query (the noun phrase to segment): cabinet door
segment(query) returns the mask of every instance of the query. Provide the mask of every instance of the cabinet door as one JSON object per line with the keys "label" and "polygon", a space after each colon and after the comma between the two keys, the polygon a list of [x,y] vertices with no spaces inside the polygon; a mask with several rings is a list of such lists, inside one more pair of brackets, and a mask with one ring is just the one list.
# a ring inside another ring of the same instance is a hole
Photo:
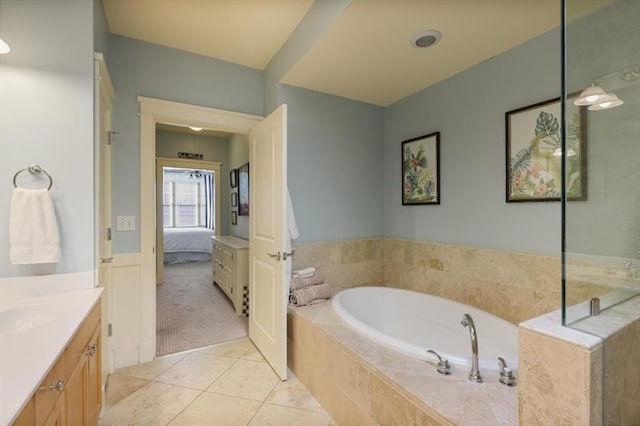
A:
{"label": "cabinet door", "polygon": [[66,414],[66,392],[64,392],[57,401],[46,419],[42,424],[44,426],[60,426],[73,425],[73,423],[67,423]]}
{"label": "cabinet door", "polygon": [[87,365],[87,395],[86,399],[87,405],[87,424],[93,426],[97,424],[99,415],[102,405],[102,379],[101,375],[102,351],[101,327],[98,326],[89,344],[87,355],[88,356]]}
{"label": "cabinet door", "polygon": [[87,425],[87,397],[88,365],[86,357],[81,357],[79,362],[68,381],[65,392],[66,402],[66,418],[68,425],[72,426],[79,425]]}

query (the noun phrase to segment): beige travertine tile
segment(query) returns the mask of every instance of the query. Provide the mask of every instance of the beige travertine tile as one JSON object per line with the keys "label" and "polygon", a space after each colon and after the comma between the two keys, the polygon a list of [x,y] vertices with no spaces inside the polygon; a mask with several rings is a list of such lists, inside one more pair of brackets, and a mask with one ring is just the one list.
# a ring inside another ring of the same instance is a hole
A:
{"label": "beige travertine tile", "polygon": [[247,337],[242,339],[236,340],[222,343],[202,349],[199,352],[228,357],[235,358],[239,358],[243,356],[247,351],[254,347],[251,341]]}
{"label": "beige travertine tile", "polygon": [[241,357],[242,359],[256,361],[264,361],[264,358],[260,352],[256,347],[252,345]]}
{"label": "beige travertine tile", "polygon": [[196,352],[191,354],[183,360],[166,371],[155,379],[155,381],[195,389],[204,390],[209,386],[229,368],[236,360],[236,359]]}
{"label": "beige travertine tile", "polygon": [[286,381],[279,382],[267,398],[265,402],[273,404],[286,406],[301,409],[313,411],[325,411],[296,377],[290,371],[288,380]]}
{"label": "beige travertine tile", "polygon": [[148,380],[135,377],[127,376],[123,374],[113,374],[108,376],[107,388],[108,390],[105,397],[105,409],[112,407],[150,382]]}
{"label": "beige travertine tile", "polygon": [[258,411],[249,424],[251,426],[327,426],[331,424],[332,420],[326,413],[302,410],[288,407],[284,407],[265,403]]}
{"label": "beige travertine tile", "polygon": [[103,426],[118,425],[165,425],[193,401],[201,393],[196,390],[173,386],[160,383],[151,382],[128,397],[107,411],[99,423]]}
{"label": "beige travertine tile", "polygon": [[605,340],[604,361],[604,392],[605,424],[627,425],[640,424],[640,376],[637,372],[640,356],[640,320],[637,320]]}
{"label": "beige travertine tile", "polygon": [[[452,245],[438,244],[420,241],[387,239],[379,241],[385,245],[383,260],[382,282],[390,286],[436,295],[478,307],[515,323],[537,316],[557,308],[560,300],[560,258],[556,257]],[[524,298],[527,303],[521,303]],[[496,298],[497,293],[502,297]]]}
{"label": "beige travertine tile", "polygon": [[218,425],[232,426],[237,425],[247,425],[261,406],[261,402],[217,394],[204,392],[175,418],[168,424],[172,426]]}
{"label": "beige travertine tile", "polygon": [[270,366],[265,362],[259,362],[240,359],[226,372],[207,389],[208,392],[220,393],[225,395],[242,397],[260,401],[264,401],[269,394],[280,380]]}
{"label": "beige travertine tile", "polygon": [[331,367],[329,369],[329,379],[344,393],[350,396],[351,400],[357,405],[361,407],[368,407],[370,404],[370,386],[371,370],[353,355],[345,350],[342,345],[330,339],[326,339],[323,354],[324,362]]}
{"label": "beige travertine tile", "polygon": [[136,365],[121,368],[116,370],[116,373],[123,374],[129,376],[152,380],[177,363],[186,357],[189,354],[182,353],[160,357],[152,361]]}
{"label": "beige travertine tile", "polygon": [[[521,424],[544,425],[552,424],[581,425],[589,425],[593,422],[591,407],[593,401],[592,392],[598,392],[591,385],[593,369],[592,363],[592,351],[520,327],[519,332],[519,407]],[[594,363],[602,357],[596,353],[593,357]],[[598,345],[593,352],[602,351],[602,346]]]}
{"label": "beige travertine tile", "polygon": [[378,424],[388,426],[421,425],[437,426],[435,425],[452,424],[439,416],[433,415],[418,407],[392,388],[389,384],[381,379],[377,376],[373,376],[371,383],[371,416]]}

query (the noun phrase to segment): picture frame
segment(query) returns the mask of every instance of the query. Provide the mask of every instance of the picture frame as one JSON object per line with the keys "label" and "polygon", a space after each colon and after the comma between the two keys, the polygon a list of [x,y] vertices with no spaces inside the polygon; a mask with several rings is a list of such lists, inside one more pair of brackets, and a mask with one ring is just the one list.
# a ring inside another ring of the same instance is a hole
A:
{"label": "picture frame", "polygon": [[237,176],[238,172],[237,169],[232,169],[231,171],[230,169],[229,175],[230,187],[232,188],[236,188],[237,186]]}
{"label": "picture frame", "polygon": [[436,132],[406,140],[402,142],[402,205],[419,205],[432,204],[436,205],[440,204],[440,132]]}
{"label": "picture frame", "polygon": [[249,216],[249,163],[247,163],[238,168],[238,199],[239,197],[238,215],[243,216]]}
{"label": "picture frame", "polygon": [[231,224],[233,225],[237,225],[238,215],[236,211],[231,211]]}
{"label": "picture frame", "polygon": [[[506,145],[506,203],[560,201],[562,190],[562,157],[561,140],[562,134],[561,101],[559,97],[513,110],[505,113]],[[566,147],[568,155],[565,162],[567,181],[567,200],[587,200],[586,133],[586,108],[572,105],[573,94],[567,101],[567,116]]]}
{"label": "picture frame", "polygon": [[237,192],[233,192],[232,194],[231,192],[231,206],[233,207],[237,207],[238,205],[238,194]]}

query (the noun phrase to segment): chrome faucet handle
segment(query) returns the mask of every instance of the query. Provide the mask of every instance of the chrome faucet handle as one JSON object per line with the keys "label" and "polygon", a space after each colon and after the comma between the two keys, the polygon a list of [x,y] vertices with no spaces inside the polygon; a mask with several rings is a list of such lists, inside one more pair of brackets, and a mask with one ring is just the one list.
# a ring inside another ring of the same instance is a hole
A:
{"label": "chrome faucet handle", "polygon": [[504,384],[508,386],[516,386],[517,380],[513,373],[512,369],[508,367],[505,361],[502,357],[498,357],[498,362],[500,373],[499,382]]}
{"label": "chrome faucet handle", "polygon": [[438,353],[430,349],[426,352],[434,355],[438,358],[437,369],[438,372],[445,375],[450,375],[451,373],[452,368],[447,358],[441,357]]}

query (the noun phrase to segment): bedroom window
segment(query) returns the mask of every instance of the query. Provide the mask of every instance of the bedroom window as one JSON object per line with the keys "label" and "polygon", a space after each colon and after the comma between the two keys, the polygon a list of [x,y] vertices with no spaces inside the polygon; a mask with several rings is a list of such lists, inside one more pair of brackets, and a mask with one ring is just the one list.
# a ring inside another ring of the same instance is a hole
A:
{"label": "bedroom window", "polygon": [[206,226],[206,202],[204,176],[200,173],[173,173],[165,171],[163,186],[163,227],[202,227]]}

